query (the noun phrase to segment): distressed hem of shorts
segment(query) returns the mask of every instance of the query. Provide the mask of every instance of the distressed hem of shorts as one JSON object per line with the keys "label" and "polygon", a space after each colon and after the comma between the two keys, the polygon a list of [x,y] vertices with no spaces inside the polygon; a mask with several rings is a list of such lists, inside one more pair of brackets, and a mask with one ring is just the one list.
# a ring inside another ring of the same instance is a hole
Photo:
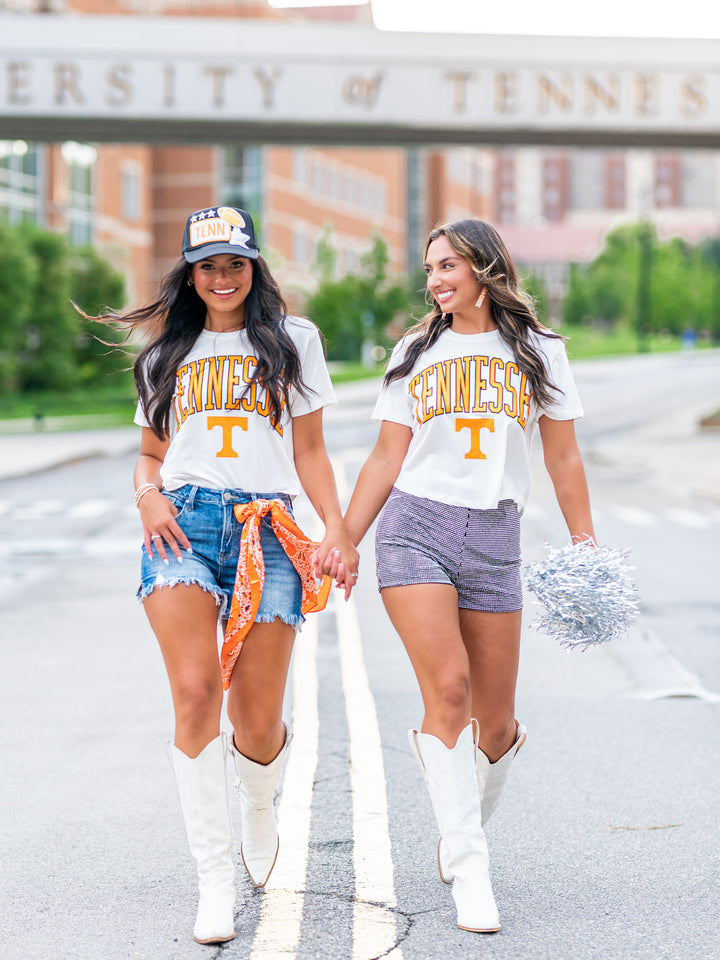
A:
{"label": "distressed hem of shorts", "polygon": [[300,626],[305,622],[305,617],[301,615],[291,615],[285,616],[281,613],[264,614],[256,617],[254,622],[259,623],[272,623],[275,619],[279,619],[284,623],[296,627]]}
{"label": "distressed hem of shorts", "polygon": [[226,599],[222,593],[212,589],[198,579],[190,577],[182,577],[180,576],[167,579],[160,574],[155,581],[147,586],[142,585],[137,589],[136,597],[141,604],[156,588],[169,587],[173,587],[180,584],[189,585],[198,585],[206,592],[210,593],[214,597],[217,608],[223,607]]}

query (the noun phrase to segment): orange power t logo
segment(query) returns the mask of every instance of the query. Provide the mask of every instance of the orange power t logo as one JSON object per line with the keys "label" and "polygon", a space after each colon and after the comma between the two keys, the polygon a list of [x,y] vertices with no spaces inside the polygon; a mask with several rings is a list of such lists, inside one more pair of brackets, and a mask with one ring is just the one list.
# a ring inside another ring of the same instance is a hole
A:
{"label": "orange power t logo", "polygon": [[471,440],[469,451],[464,456],[465,459],[474,459],[485,460],[486,456],[482,451],[480,447],[480,431],[484,428],[494,433],[494,419],[490,418],[462,418],[458,417],[454,419],[456,432],[466,428],[470,430]]}

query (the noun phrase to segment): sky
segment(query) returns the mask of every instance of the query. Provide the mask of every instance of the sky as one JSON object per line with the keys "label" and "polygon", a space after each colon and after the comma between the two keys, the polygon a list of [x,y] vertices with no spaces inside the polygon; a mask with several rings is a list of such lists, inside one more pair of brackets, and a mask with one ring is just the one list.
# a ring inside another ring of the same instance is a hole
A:
{"label": "sky", "polygon": [[[564,36],[720,38],[720,4],[701,0],[658,0],[651,4],[642,0],[603,0],[599,4],[572,0],[464,0],[372,0],[375,23],[379,29],[431,32]],[[366,0],[269,0],[272,6],[278,7],[344,5],[356,5]]]}

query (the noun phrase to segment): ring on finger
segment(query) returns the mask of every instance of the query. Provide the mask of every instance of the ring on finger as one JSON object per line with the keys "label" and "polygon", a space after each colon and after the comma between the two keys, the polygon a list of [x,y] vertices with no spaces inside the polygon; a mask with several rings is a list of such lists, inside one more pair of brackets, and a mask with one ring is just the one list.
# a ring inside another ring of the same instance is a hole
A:
{"label": "ring on finger", "polygon": [[151,540],[158,540],[162,539],[162,536],[160,535],[153,535],[152,537],[151,535]]}

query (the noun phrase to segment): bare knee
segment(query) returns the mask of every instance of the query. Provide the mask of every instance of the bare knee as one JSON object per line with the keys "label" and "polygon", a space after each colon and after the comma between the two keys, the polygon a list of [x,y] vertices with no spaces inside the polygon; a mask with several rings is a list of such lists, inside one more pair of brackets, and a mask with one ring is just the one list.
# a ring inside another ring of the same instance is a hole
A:
{"label": "bare knee", "polygon": [[423,691],[426,713],[423,730],[439,737],[449,746],[453,746],[458,736],[470,720],[471,697],[469,676],[463,672],[452,672],[436,677],[431,690]]}
{"label": "bare knee", "polygon": [[176,681],[173,690],[173,698],[177,728],[182,731],[184,737],[194,739],[200,736],[211,727],[218,725],[222,703],[222,689],[220,680],[193,676]]}
{"label": "bare knee", "polygon": [[279,718],[270,720],[256,717],[253,720],[233,723],[234,732],[233,737],[236,748],[246,757],[258,763],[265,764],[270,763],[278,754],[282,748],[286,738],[286,728]]}

